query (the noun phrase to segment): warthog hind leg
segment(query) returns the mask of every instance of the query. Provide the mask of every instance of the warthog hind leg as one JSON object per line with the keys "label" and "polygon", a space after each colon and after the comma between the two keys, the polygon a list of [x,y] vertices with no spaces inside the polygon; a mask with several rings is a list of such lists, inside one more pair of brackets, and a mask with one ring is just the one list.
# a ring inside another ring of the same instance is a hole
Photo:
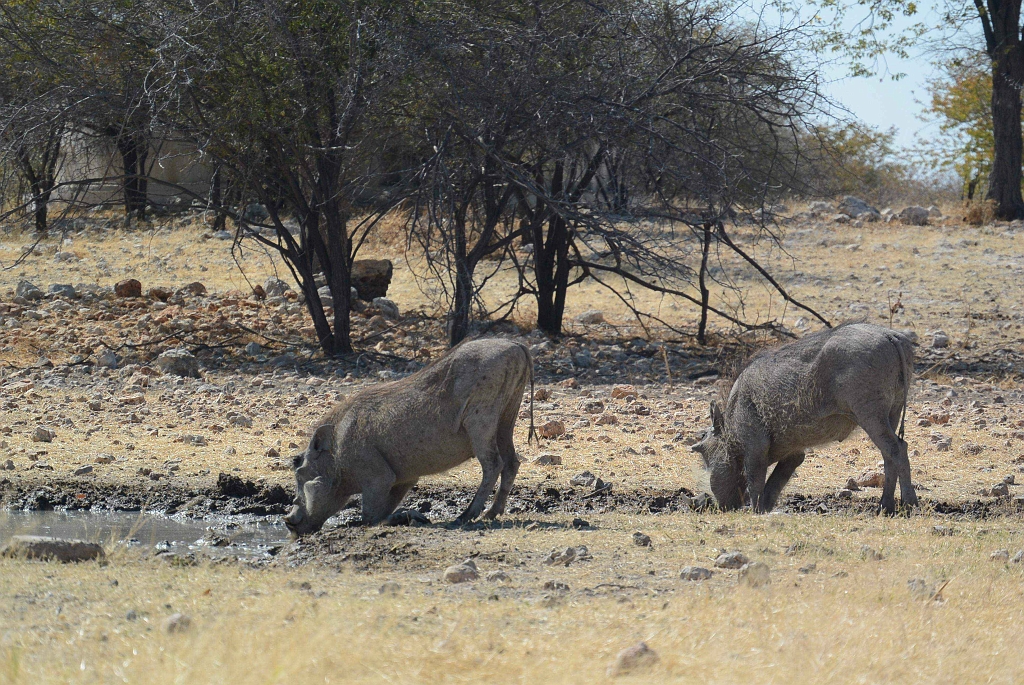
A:
{"label": "warthog hind leg", "polygon": [[885,513],[891,515],[896,512],[895,493],[897,479],[900,483],[902,500],[905,506],[915,506],[918,501],[912,484],[906,443],[898,437],[890,424],[888,417],[883,417],[857,421],[881,452],[884,463],[884,482],[880,508]]}
{"label": "warthog hind leg", "polygon": [[481,514],[488,499],[492,492],[504,466],[493,435],[488,439],[478,439],[471,434],[474,452],[480,463],[483,471],[481,483],[470,505],[454,522],[458,525],[463,525],[474,520]]}
{"label": "warthog hind leg", "polygon": [[507,500],[513,486],[520,464],[513,442],[513,429],[518,407],[518,402],[512,407],[511,416],[508,420],[504,420],[498,432],[497,444],[499,455],[503,462],[500,478],[500,485],[490,508],[485,512],[484,517],[488,519],[493,519],[504,513]]}
{"label": "warthog hind leg", "polygon": [[386,480],[382,479],[365,486],[362,492],[362,521],[364,525],[377,525],[391,515],[411,487],[413,483],[394,484],[393,480]]}

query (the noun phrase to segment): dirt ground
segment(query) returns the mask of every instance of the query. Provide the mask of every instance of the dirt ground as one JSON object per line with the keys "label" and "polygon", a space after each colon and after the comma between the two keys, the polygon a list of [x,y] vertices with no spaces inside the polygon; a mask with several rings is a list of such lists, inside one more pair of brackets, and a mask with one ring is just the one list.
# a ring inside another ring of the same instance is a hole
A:
{"label": "dirt ground", "polygon": [[[657,664],[638,667],[641,679],[712,682],[759,681],[1019,680],[1020,584],[1024,563],[988,558],[994,550],[1019,550],[1024,473],[1024,414],[1021,407],[1024,227],[1013,223],[971,228],[950,217],[927,227],[837,224],[807,217],[783,221],[781,249],[762,243],[757,253],[792,295],[831,320],[865,320],[915,332],[919,346],[906,432],[922,509],[909,519],[877,519],[878,487],[837,495],[849,480],[879,468],[880,455],[859,430],[844,443],[815,449],[788,487],[779,513],[766,518],[699,510],[705,479],[689,446],[705,425],[717,375],[765,337],[716,329],[716,345],[705,349],[665,328],[642,329],[599,284],[583,283],[570,296],[568,336],[556,341],[529,330],[527,308],[491,333],[524,337],[537,358],[536,422],[562,422],[566,434],[528,446],[524,419],[515,434],[524,462],[503,523],[452,530],[441,525],[460,513],[480,480],[476,463],[422,481],[405,502],[433,522],[425,526],[371,529],[352,527],[359,510],[348,509],[321,535],[286,547],[260,568],[188,559],[174,565],[151,553],[109,545],[110,563],[60,567],[0,560],[0,681],[221,680],[238,673],[269,680],[428,681],[575,681],[603,677],[620,650],[644,640],[660,655]],[[397,241],[377,240],[361,256],[393,259],[396,273],[389,293],[402,315],[390,320],[370,306],[354,318],[359,358],[327,361],[315,350],[309,317],[293,295],[257,301],[250,286],[287,271],[267,253],[233,251],[194,216],[151,230],[122,231],[111,217],[97,214],[79,219],[64,242],[15,234],[0,237],[0,260],[5,268],[30,248],[35,254],[0,275],[0,502],[5,507],[149,510],[181,517],[282,513],[291,499],[290,456],[303,447],[313,421],[344,394],[419,368],[444,350],[442,322],[416,260]],[[776,319],[798,334],[819,328],[812,316],[755,286],[744,297],[719,286],[714,295],[754,320]],[[683,565],[712,567],[718,553],[736,549],[771,566],[771,589],[738,587],[737,571],[717,569],[709,582],[680,581]],[[675,326],[691,327],[696,313],[687,305],[636,292],[636,298]],[[184,346],[197,357],[199,378],[160,373],[157,355]],[[15,289],[25,279],[46,292],[52,284],[72,284],[77,292],[16,304]],[[454,586],[441,581],[444,568],[471,556],[480,568],[480,580]],[[723,258],[715,275],[742,286],[755,278],[735,260]],[[563,566],[543,564],[552,550],[583,545],[590,556]],[[184,635],[166,633],[161,622],[174,610],[191,613],[195,627]],[[117,298],[111,286],[128,277],[142,281],[143,298]],[[574,316],[600,309],[608,323],[584,326]],[[930,588],[923,600],[906,582],[919,578]],[[146,295],[153,286],[169,290],[168,302]],[[633,544],[638,530],[651,537],[650,547]],[[511,275],[498,274],[496,291],[512,285]],[[586,470],[608,487],[574,478]],[[510,580],[486,580],[491,571],[505,571]],[[254,621],[262,636],[246,643]],[[1004,482],[1009,496],[991,494]],[[184,289],[199,281],[204,294]]]}

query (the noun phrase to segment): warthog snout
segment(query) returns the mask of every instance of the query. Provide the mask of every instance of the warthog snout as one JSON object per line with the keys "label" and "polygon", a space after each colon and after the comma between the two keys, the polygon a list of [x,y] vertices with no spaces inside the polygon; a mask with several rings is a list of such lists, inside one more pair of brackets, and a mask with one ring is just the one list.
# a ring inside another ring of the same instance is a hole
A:
{"label": "warthog snout", "polygon": [[297,530],[305,520],[305,513],[303,509],[299,504],[295,504],[287,515],[282,519],[290,531],[294,533],[298,532]]}

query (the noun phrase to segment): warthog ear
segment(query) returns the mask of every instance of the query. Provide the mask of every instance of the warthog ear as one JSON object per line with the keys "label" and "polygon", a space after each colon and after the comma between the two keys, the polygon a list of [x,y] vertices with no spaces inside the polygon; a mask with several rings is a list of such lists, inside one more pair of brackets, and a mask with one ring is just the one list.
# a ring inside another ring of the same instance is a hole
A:
{"label": "warthog ear", "polygon": [[716,400],[712,400],[710,404],[710,413],[714,434],[721,435],[724,431],[724,415]]}
{"label": "warthog ear", "polygon": [[320,452],[329,452],[333,451],[335,427],[332,425],[323,425],[316,429],[311,441],[311,447],[313,451]]}

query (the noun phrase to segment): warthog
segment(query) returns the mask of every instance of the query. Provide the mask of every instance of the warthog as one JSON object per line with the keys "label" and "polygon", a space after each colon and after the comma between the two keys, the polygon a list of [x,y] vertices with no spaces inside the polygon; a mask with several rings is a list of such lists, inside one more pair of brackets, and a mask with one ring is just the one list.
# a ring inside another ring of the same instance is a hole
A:
{"label": "warthog", "polygon": [[[741,508],[747,496],[755,512],[769,512],[804,457],[806,448],[845,439],[857,425],[864,429],[883,455],[885,476],[880,508],[891,515],[895,510],[895,488],[898,477],[904,506],[917,504],[903,432],[907,399],[913,371],[913,345],[903,334],[877,325],[856,323],[825,330],[755,356],[732,384],[724,411],[713,401],[711,405],[712,426],[692,449],[701,454],[710,476],[711,488],[722,510]],[[774,468],[766,483],[767,468],[774,463]]]}
{"label": "warthog", "polygon": [[[319,530],[327,519],[344,507],[352,495],[362,493],[363,524],[374,525],[389,517],[420,477],[445,471],[477,456],[484,475],[473,501],[457,520],[461,524],[478,518],[500,475],[500,486],[486,517],[491,518],[502,514],[520,464],[513,444],[513,431],[527,380],[533,385],[533,363],[526,345],[501,339],[479,339],[460,344],[430,366],[403,379],[361,390],[334,407],[319,423],[305,451],[294,458],[297,492],[294,506],[284,520],[291,532],[301,535]],[[533,435],[532,401],[530,439]]]}

